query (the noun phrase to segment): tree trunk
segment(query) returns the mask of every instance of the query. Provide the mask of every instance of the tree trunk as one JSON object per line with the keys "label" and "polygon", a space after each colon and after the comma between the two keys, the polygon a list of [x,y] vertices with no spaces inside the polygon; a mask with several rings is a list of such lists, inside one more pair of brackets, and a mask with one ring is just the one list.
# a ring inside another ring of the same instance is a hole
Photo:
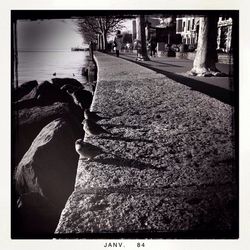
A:
{"label": "tree trunk", "polygon": [[100,51],[103,51],[104,49],[103,42],[103,38],[101,34],[99,35],[100,47]]}
{"label": "tree trunk", "polygon": [[144,61],[148,61],[149,59],[148,55],[147,54],[146,42],[145,31],[145,20],[143,15],[140,15],[140,16],[136,18],[137,34],[136,32],[137,38],[136,38],[140,43],[140,48],[137,49],[137,59],[135,60]]}
{"label": "tree trunk", "polygon": [[101,51],[102,50],[101,45],[101,38],[99,33],[97,36],[97,47],[98,51]]}
{"label": "tree trunk", "polygon": [[108,45],[107,40],[107,35],[104,31],[102,35],[103,43],[103,47],[104,51],[107,51],[107,43]]}
{"label": "tree trunk", "polygon": [[217,61],[217,53],[216,49],[217,45],[217,25],[218,19],[213,16],[208,16],[200,18],[198,43],[196,55],[193,63],[193,67],[191,71],[189,72],[191,75],[204,76],[210,76],[214,75],[215,76],[220,75],[220,73],[215,64]]}

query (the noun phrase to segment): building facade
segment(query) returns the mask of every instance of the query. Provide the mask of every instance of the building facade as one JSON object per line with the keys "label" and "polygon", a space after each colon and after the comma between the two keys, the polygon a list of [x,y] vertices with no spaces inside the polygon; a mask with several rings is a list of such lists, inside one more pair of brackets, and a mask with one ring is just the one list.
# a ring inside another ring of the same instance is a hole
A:
{"label": "building facade", "polygon": [[231,51],[232,37],[232,18],[226,18],[220,17],[218,23],[218,29],[217,44],[217,48],[218,50],[222,50],[223,52],[227,52]]}
{"label": "building facade", "polygon": [[[199,21],[199,17],[191,16],[186,16],[182,17],[177,17],[176,20],[176,34],[180,34],[182,38],[182,43],[187,45],[192,44],[196,44],[198,43]],[[224,52],[228,52],[231,50],[232,30],[232,18],[223,17],[219,17],[218,23],[217,38],[217,49],[222,51]]]}
{"label": "building facade", "polygon": [[189,17],[177,17],[176,20],[176,33],[181,35],[183,44],[197,44],[198,38],[198,32],[199,18],[197,17],[187,16]]}

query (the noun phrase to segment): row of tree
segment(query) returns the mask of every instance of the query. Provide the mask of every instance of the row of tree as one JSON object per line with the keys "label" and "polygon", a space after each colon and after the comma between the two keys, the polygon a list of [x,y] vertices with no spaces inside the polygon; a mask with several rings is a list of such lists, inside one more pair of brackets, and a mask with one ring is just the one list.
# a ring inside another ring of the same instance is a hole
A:
{"label": "row of tree", "polygon": [[122,18],[114,16],[104,16],[92,17],[88,16],[77,20],[78,29],[83,36],[85,41],[89,43],[91,41],[97,43],[98,43],[98,38],[100,37],[104,50],[107,50],[108,47],[107,38],[110,34],[123,27],[122,23],[124,20],[124,18]]}
{"label": "row of tree", "polygon": [[[199,24],[199,33],[197,49],[196,56],[190,74],[195,75],[202,76],[213,75],[215,76],[220,74],[219,70],[216,67],[217,57],[217,53],[216,49],[217,45],[217,30],[218,16],[201,16]],[[98,43],[100,38],[103,45],[104,50],[108,47],[107,39],[108,35],[123,27],[124,18],[120,17],[112,16],[106,16],[100,17],[85,17],[77,21],[78,26],[79,30],[84,37],[85,41],[89,42],[92,41]],[[145,20],[143,15],[141,15],[136,17],[137,27],[137,37],[140,41],[141,45],[141,49],[138,55],[140,60],[149,60],[147,53],[146,45],[145,32]]]}

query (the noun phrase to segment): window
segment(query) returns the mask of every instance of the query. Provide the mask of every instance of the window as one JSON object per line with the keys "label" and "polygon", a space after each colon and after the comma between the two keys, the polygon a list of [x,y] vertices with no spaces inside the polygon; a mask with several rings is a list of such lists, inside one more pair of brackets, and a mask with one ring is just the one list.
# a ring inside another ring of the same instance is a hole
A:
{"label": "window", "polygon": [[177,32],[181,32],[182,30],[182,19],[179,19],[177,22]]}
{"label": "window", "polygon": [[195,21],[196,20],[192,19],[192,30],[194,30],[194,27]]}
{"label": "window", "polygon": [[188,23],[187,30],[190,30],[190,20],[188,20]]}
{"label": "window", "polygon": [[185,20],[183,23],[183,27],[182,31],[184,31],[185,27]]}

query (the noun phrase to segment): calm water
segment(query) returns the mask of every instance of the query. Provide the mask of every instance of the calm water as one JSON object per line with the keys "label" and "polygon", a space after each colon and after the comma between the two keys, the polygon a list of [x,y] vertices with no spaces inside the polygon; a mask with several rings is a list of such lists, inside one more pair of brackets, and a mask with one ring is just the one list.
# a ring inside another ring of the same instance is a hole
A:
{"label": "calm water", "polygon": [[[81,75],[83,66],[86,65],[86,56],[88,56],[88,52],[79,51],[75,52],[69,51],[30,52],[22,52],[18,51],[18,84],[20,85],[25,82],[32,80],[36,80],[40,83],[46,80],[51,80],[51,78],[59,77],[60,78],[67,77],[74,78],[82,83],[86,82],[86,78]],[[52,75],[56,72],[56,76]]]}

